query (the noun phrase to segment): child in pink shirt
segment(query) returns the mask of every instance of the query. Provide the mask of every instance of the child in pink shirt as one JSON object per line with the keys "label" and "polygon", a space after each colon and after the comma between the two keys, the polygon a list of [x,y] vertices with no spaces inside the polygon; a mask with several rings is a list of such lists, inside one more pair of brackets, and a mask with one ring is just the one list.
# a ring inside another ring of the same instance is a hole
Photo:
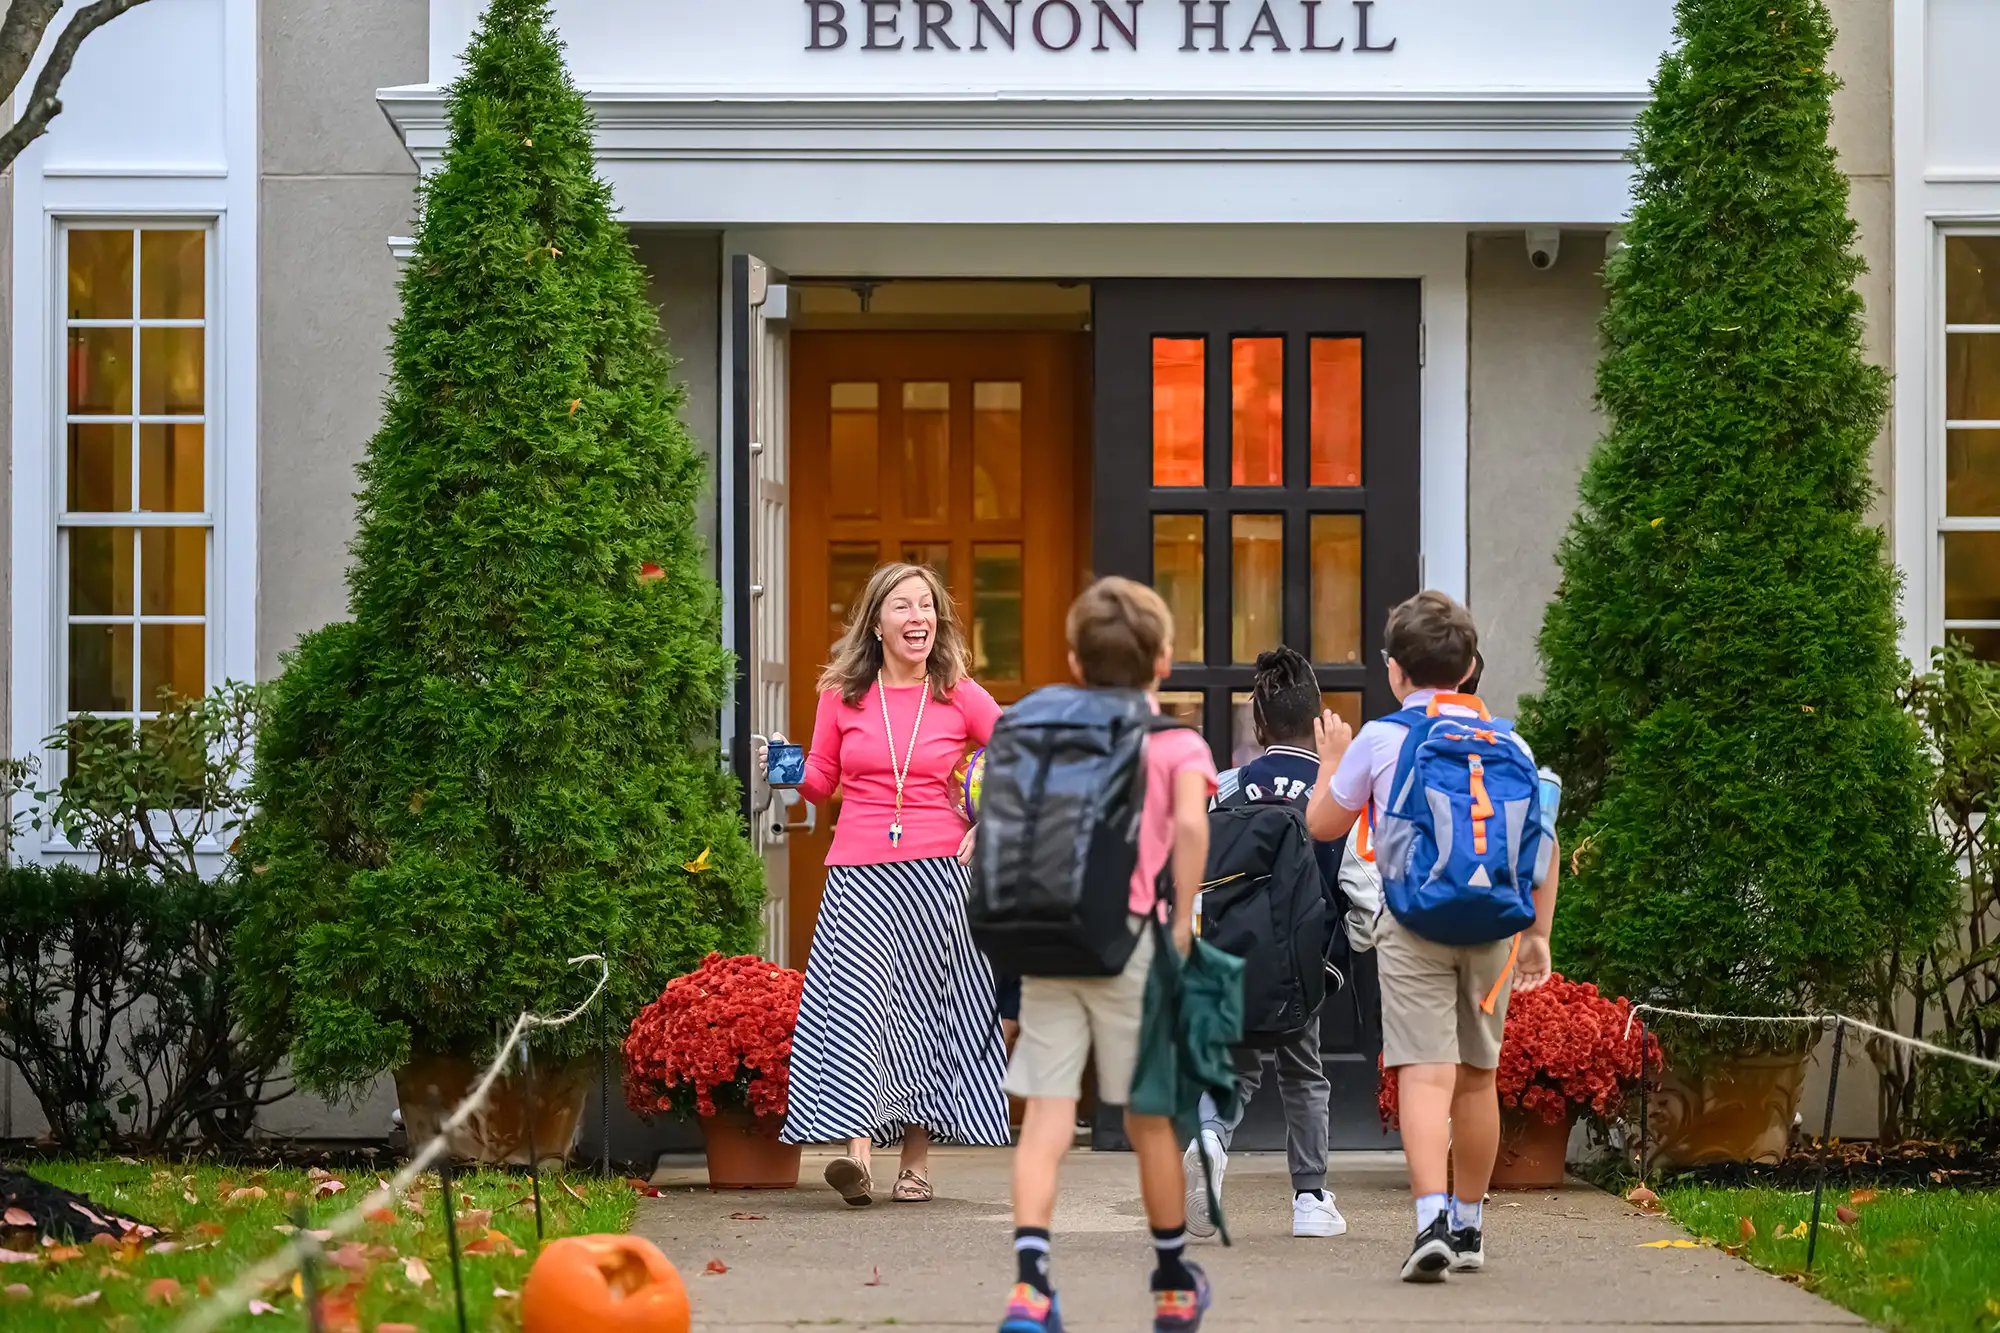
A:
{"label": "child in pink shirt", "polygon": [[[1128,894],[1136,945],[1122,974],[1103,978],[1028,977],[1022,981],[1021,1034],[1007,1076],[1007,1090],[1027,1102],[1013,1173],[1017,1276],[1000,1333],[1059,1333],[1063,1322],[1050,1277],[1050,1232],[1061,1164],[1072,1139],[1084,1065],[1095,1054],[1099,1098],[1116,1106],[1129,1101],[1156,932],[1144,926],[1159,908],[1157,882],[1170,863],[1174,890],[1173,942],[1184,956],[1190,947],[1194,896],[1199,890],[1208,851],[1207,806],[1217,778],[1207,743],[1195,731],[1177,728],[1147,737],[1137,860]],[[1110,577],[1086,590],[1069,611],[1068,632],[1072,670],[1081,684],[1097,688],[1155,691],[1173,663],[1170,613],[1157,592],[1128,580]],[[1179,1145],[1170,1118],[1127,1113],[1125,1123],[1140,1169],[1142,1195],[1157,1254],[1152,1286],[1157,1333],[1194,1333],[1210,1303],[1209,1282],[1198,1266],[1185,1260],[1185,1207]]]}

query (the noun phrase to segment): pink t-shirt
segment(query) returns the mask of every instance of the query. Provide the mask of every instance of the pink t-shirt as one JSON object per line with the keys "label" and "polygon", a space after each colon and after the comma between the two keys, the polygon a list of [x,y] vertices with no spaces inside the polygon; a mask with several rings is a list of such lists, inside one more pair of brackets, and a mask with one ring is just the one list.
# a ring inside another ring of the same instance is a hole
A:
{"label": "pink t-shirt", "polygon": [[1140,825],[1137,862],[1130,888],[1130,911],[1136,915],[1149,915],[1156,909],[1158,877],[1169,861],[1174,841],[1174,795],[1180,773],[1198,771],[1205,778],[1202,809],[1217,788],[1217,775],[1207,741],[1190,728],[1155,733],[1145,739],[1145,792]]}
{"label": "pink t-shirt", "polygon": [[[847,706],[835,690],[821,694],[800,792],[806,802],[824,806],[838,790],[844,799],[826,865],[878,865],[956,855],[969,825],[947,799],[948,778],[967,753],[988,743],[1001,709],[989,692],[968,679],[957,686],[948,702],[925,701],[920,729],[915,724],[924,686],[888,688],[888,714],[893,736],[885,734],[880,685],[870,687],[858,706]],[[889,831],[895,815],[895,771],[911,753],[905,781],[901,820],[903,835],[899,844],[890,843]],[[914,752],[910,752],[913,727],[917,730]]]}

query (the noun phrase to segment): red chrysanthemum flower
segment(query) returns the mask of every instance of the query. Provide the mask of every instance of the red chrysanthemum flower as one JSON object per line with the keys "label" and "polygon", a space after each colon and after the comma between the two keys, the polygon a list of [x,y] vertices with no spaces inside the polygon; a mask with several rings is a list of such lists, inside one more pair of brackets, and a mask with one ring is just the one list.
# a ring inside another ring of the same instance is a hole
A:
{"label": "red chrysanthemum flower", "polygon": [[670,982],[659,999],[638,1014],[623,1045],[627,1104],[643,1118],[667,1111],[706,1116],[717,1112],[718,1099],[761,1116],[780,1117],[786,1114],[791,1043],[803,988],[804,975],[754,956],[727,957],[712,953],[696,971]]}
{"label": "red chrysanthemum flower", "polygon": [[[1599,994],[1594,984],[1573,982],[1555,973],[1543,987],[1511,997],[1496,1081],[1502,1106],[1537,1114],[1550,1124],[1561,1123],[1573,1110],[1601,1116],[1616,1115],[1639,1086],[1643,1067],[1656,1081],[1662,1058],[1658,1041],[1637,1024],[1629,1024],[1631,1004],[1622,997],[1614,1001]],[[1397,1127],[1398,1103],[1395,1070],[1380,1069],[1378,1108],[1386,1132]]]}

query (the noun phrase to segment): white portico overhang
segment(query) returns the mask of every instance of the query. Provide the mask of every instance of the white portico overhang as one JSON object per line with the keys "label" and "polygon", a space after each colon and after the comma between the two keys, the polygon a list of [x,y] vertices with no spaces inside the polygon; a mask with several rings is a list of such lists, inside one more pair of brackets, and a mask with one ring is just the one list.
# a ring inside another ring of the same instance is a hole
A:
{"label": "white portico overhang", "polygon": [[[595,113],[600,164],[628,222],[715,226],[845,224],[1392,224],[1612,226],[1628,211],[1631,127],[1671,28],[1668,0],[914,0],[560,0],[554,8],[573,74]],[[477,18],[478,0],[432,0],[430,82],[380,91],[380,102],[422,168],[435,167],[445,145],[444,94]]]}

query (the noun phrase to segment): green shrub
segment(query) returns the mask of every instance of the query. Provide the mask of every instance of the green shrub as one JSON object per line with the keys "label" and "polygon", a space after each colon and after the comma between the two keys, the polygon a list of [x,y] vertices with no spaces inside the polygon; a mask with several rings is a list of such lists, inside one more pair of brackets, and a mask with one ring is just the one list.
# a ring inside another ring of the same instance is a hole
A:
{"label": "green shrub", "polygon": [[215,1145],[240,1142],[250,1134],[258,1109],[286,1094],[270,1077],[283,1052],[237,1023],[230,939],[241,912],[240,882],[225,853],[241,820],[257,690],[231,684],[200,700],[172,701],[135,731],[130,721],[80,720],[46,742],[66,757],[64,781],[52,789],[28,791],[29,765],[9,764],[6,797],[30,796],[25,822],[35,829],[56,831],[81,854],[76,862],[10,864],[0,871],[0,1057],[17,1064],[60,1146],[78,1152],[123,1143],[153,1152],[198,1138]]}
{"label": "green shrub", "polygon": [[1622,249],[1609,264],[1598,395],[1608,426],[1581,483],[1581,505],[1559,553],[1563,579],[1539,638],[1546,688],[1523,703],[1525,733],[1566,778],[1564,846],[1575,854],[1559,920],[1558,964],[1615,992],[1692,1008],[1761,1014],[1837,1008],[1867,998],[1873,965],[1900,940],[1921,949],[1949,914],[1949,879],[1925,816],[1929,780],[1915,724],[1898,706],[1896,579],[1870,515],[1870,456],[1888,401],[1886,374],[1866,360],[1847,183],[1828,144],[1833,28],[1821,0],[1679,0],[1676,46],[1664,59],[1637,132],[1635,206]]}
{"label": "green shrub", "polygon": [[[449,144],[441,170],[425,184],[414,254],[405,273],[383,423],[364,461],[348,623],[311,634],[289,659],[260,739],[255,786],[260,812],[244,840],[254,901],[239,938],[258,1024],[289,1039],[298,1078],[318,1092],[350,1091],[415,1054],[473,1051],[523,1008],[554,1012],[580,1000],[593,980],[564,959],[608,946],[613,966],[613,1018],[619,1025],[710,951],[741,952],[755,945],[762,871],[743,834],[737,787],[720,760],[716,722],[733,670],[720,642],[719,595],[695,531],[704,467],[684,428],[642,271],[594,168],[587,110],[565,73],[543,0],[495,0],[448,95]],[[577,1024],[537,1046],[555,1055],[583,1049],[587,1026]]]}

